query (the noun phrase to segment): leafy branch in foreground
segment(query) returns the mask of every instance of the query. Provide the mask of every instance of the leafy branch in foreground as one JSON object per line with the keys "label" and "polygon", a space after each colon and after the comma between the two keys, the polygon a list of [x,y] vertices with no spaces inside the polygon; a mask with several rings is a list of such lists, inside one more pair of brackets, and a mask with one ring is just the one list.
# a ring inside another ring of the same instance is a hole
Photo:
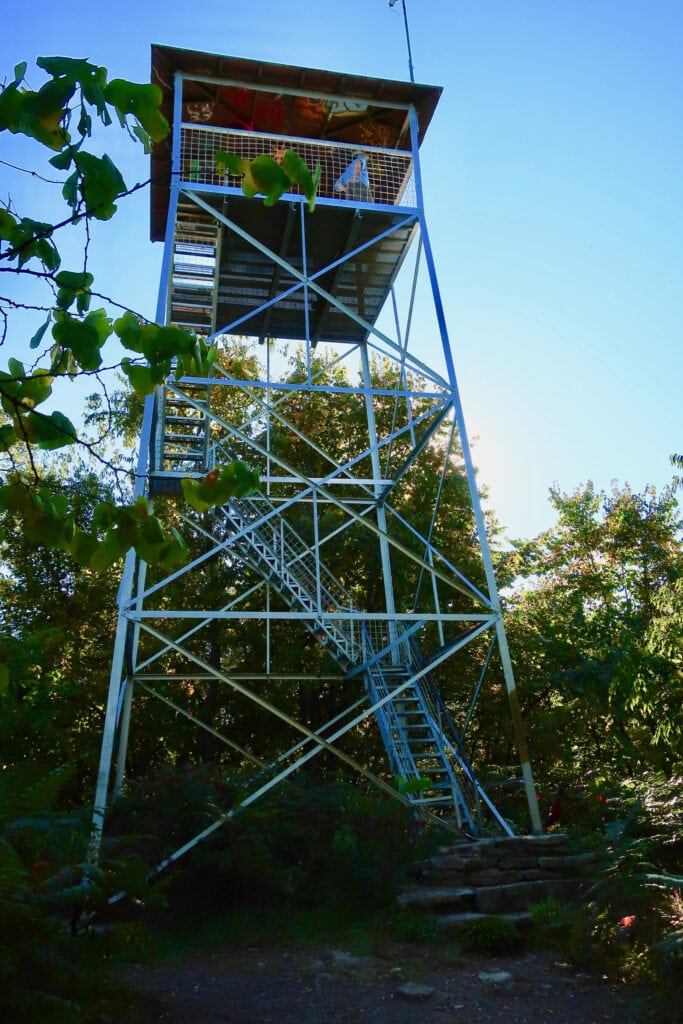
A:
{"label": "leafy branch in foreground", "polygon": [[78,562],[98,571],[105,570],[122,558],[131,547],[147,562],[161,564],[164,568],[171,569],[183,563],[188,553],[181,535],[173,528],[166,532],[158,518],[150,512],[145,498],[140,497],[128,505],[116,505],[106,502],[99,503],[94,507],[91,526],[86,531],[77,525],[66,497],[44,486],[36,490],[29,487],[17,476],[10,476],[7,484],[0,486],[0,508],[16,516],[21,520],[25,537],[31,542],[43,544],[67,552]]}
{"label": "leafy branch in foreground", "polygon": [[[89,531],[76,526],[66,498],[46,485],[41,470],[42,453],[80,444],[107,465],[106,448],[97,453],[65,413],[47,408],[56,381],[74,380],[103,368],[102,350],[114,339],[130,353],[118,362],[135,395],[147,396],[173,372],[177,380],[187,375],[210,376],[217,354],[216,347],[179,328],[149,323],[128,309],[116,320],[103,308],[91,309],[94,279],[88,268],[89,220],[109,221],[120,199],[130,193],[119,170],[107,154],[97,155],[86,148],[95,120],[110,126],[114,119],[148,151],[168,134],[169,126],[160,110],[161,92],[156,85],[108,79],[106,69],[84,60],[61,57],[40,57],[35,63],[49,78],[37,91],[27,84],[25,61],[15,66],[13,79],[0,90],[0,130],[29,137],[54,153],[48,163],[66,175],[60,193],[70,212],[68,217],[55,224],[21,215],[7,203],[0,205],[0,261],[11,275],[41,279],[49,291],[48,301],[40,305],[20,303],[11,298],[0,298],[0,313],[6,337],[9,313],[20,308],[47,311],[44,321],[25,344],[26,356],[8,359],[7,370],[0,370],[0,456],[4,457],[8,473],[0,489],[0,508],[17,516],[28,539],[70,552],[77,561],[102,570],[119,560],[132,545],[143,559],[173,567],[185,558],[185,544],[175,530],[166,533],[157,518],[149,514],[145,500],[95,507]],[[82,268],[64,269],[54,233],[62,226],[82,223],[86,232]],[[214,492],[224,502],[237,489],[242,493],[256,485],[256,476],[244,467],[236,474],[232,467],[219,468],[221,485]],[[32,366],[28,353],[39,348],[48,334],[52,344]],[[302,186],[314,196],[315,186],[302,178]],[[18,470],[30,466],[29,482]]]}
{"label": "leafy branch in foreground", "polygon": [[316,193],[321,174],[321,167],[318,163],[313,173],[295,151],[288,149],[283,152],[280,161],[264,153],[251,161],[235,154],[219,150],[214,155],[215,162],[224,173],[242,177],[241,187],[243,192],[249,199],[259,194],[265,195],[264,206],[273,206],[290,187],[298,184],[307,200],[309,212],[314,210]]}

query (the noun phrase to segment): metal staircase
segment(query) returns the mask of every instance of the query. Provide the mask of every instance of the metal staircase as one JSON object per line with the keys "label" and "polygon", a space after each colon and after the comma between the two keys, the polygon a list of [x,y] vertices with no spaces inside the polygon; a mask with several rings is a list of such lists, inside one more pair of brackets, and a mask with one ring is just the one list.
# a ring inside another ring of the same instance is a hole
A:
{"label": "metal staircase", "polygon": [[428,673],[417,679],[418,670],[415,655],[409,664],[396,667],[377,664],[366,670],[366,678],[373,703],[391,696],[376,712],[384,743],[389,755],[392,771],[400,787],[414,804],[454,819],[458,827],[472,833],[478,831],[480,817],[478,785],[451,720],[434,704],[435,686]]}
{"label": "metal staircase", "polygon": [[156,428],[154,432],[155,442],[152,453],[152,470],[150,478],[150,491],[151,495],[172,493],[180,491],[180,480],[187,476],[198,476],[206,473],[210,467],[210,407],[211,389],[209,384],[185,384],[182,390],[165,387],[159,390],[155,406]]}
{"label": "metal staircase", "polygon": [[270,583],[290,607],[310,613],[311,619],[306,623],[307,627],[345,671],[357,659],[358,644],[350,625],[333,620],[328,613],[340,607],[351,612],[355,611],[352,600],[332,573],[315,557],[315,553],[286,520],[279,515],[275,507],[266,496],[235,499],[215,512],[216,520],[235,535],[230,546],[248,564]]}
{"label": "metal staircase", "polygon": [[[415,640],[408,638],[401,623],[365,624],[351,596],[297,531],[284,519],[266,495],[235,499],[213,511],[212,536],[219,542],[230,538],[230,549],[273,587],[289,608],[310,614],[304,625],[349,676],[361,676],[376,716],[396,783],[412,803],[451,818],[464,830],[475,833],[480,816],[477,784],[452,721],[430,674],[421,669],[421,656]],[[349,614],[349,618],[334,618],[339,610]]]}
{"label": "metal staircase", "polygon": [[215,220],[198,214],[191,204],[183,204],[178,212],[172,250],[172,270],[169,276],[169,287],[167,320],[202,337],[208,336],[215,327],[216,319],[217,284],[219,270],[221,229]]}

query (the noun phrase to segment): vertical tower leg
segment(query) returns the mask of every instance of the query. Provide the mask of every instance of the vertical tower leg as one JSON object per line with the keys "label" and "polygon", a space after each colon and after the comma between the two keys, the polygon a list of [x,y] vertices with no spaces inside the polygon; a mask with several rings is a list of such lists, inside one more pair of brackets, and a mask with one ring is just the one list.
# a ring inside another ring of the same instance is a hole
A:
{"label": "vertical tower leg", "polygon": [[121,609],[130,595],[135,563],[135,553],[131,548],[126,557],[121,584],[119,590],[119,611],[110,678],[93,812],[92,829],[89,854],[91,861],[97,862],[100,850],[106,810],[122,683],[125,677],[126,659],[126,648],[130,623]]}
{"label": "vertical tower leg", "polygon": [[[477,527],[482,558],[491,603],[496,615],[496,633],[513,723],[514,732],[533,832],[539,835],[543,832],[518,697],[502,615],[502,611],[476,478],[455,372],[452,354],[438,282],[433,254],[425,221],[419,163],[416,158],[415,169],[423,244],[448,373],[453,391],[453,401],[471,498]],[[414,153],[418,148],[418,124],[415,109],[411,108],[410,116]]]}

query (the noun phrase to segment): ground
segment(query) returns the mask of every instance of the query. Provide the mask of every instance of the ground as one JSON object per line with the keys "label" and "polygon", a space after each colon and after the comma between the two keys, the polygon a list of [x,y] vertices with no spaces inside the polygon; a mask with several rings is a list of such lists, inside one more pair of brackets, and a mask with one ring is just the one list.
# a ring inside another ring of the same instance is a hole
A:
{"label": "ground", "polygon": [[126,967],[119,979],[131,993],[129,1008],[117,1006],[116,1024],[282,1024],[442,1024],[461,1022],[468,1024],[622,1024],[655,1019],[634,1007],[632,993],[606,982],[598,973],[573,968],[551,954],[526,951],[494,958],[465,954],[448,954],[431,945],[392,943],[370,956],[356,957],[342,949],[289,944],[195,952],[180,962]]}

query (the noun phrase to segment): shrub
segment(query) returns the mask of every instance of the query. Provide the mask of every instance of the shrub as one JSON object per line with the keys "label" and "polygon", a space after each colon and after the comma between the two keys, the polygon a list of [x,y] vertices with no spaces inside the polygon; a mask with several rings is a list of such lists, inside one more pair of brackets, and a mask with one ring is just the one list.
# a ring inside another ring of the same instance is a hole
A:
{"label": "shrub", "polygon": [[469,922],[458,934],[458,941],[462,948],[468,951],[481,953],[494,954],[504,953],[519,946],[520,934],[514,922],[498,916],[489,916]]}
{"label": "shrub", "polygon": [[[399,881],[420,854],[415,821],[402,805],[343,777],[314,783],[289,780],[227,822],[180,861],[174,871],[173,890],[176,901],[190,900],[196,907],[198,899],[225,908],[262,905],[313,907],[323,904],[377,909],[392,903]],[[206,767],[160,775],[147,783],[133,786],[109,819],[109,848],[143,852],[151,867],[239,802],[239,794],[244,792],[244,779],[235,776],[217,779],[215,771]]]}
{"label": "shrub", "polygon": [[67,767],[45,772],[36,766],[23,765],[0,772],[0,1017],[7,1024],[37,1020],[45,1023],[81,1019],[85,1005],[92,1001],[102,981],[86,936],[75,934],[81,912],[97,899],[99,879],[82,860],[88,834],[82,816],[59,807],[60,796],[73,775]]}

